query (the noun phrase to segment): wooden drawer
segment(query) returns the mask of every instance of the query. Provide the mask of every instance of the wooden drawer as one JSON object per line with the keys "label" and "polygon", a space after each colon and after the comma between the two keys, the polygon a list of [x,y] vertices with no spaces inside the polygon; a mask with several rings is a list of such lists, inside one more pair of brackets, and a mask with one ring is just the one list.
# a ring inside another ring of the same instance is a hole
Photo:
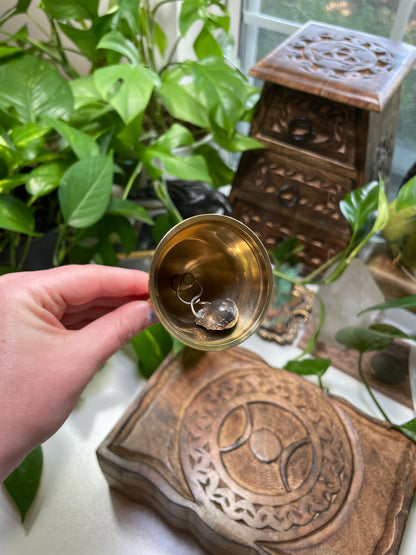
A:
{"label": "wooden drawer", "polygon": [[236,198],[242,199],[246,202],[255,204],[260,214],[262,210],[274,213],[278,218],[283,214],[290,218],[295,218],[307,225],[312,221],[317,225],[340,232],[349,233],[349,225],[339,210],[339,203],[355,186],[354,180],[340,176],[328,170],[323,170],[316,167],[305,156],[301,161],[290,158],[282,150],[277,154],[267,150],[245,155],[241,160],[235,182],[239,186],[233,188],[230,198],[232,205]]}
{"label": "wooden drawer", "polygon": [[[266,84],[259,104],[260,108],[252,127],[251,134],[261,141],[263,138],[290,144],[306,152],[311,152],[352,168],[358,167],[360,162],[358,158],[360,141],[360,126],[365,125],[362,113],[357,108],[298,91],[272,84]],[[365,137],[365,130],[361,135]]]}
{"label": "wooden drawer", "polygon": [[318,227],[314,226],[312,222],[308,225],[304,225],[300,221],[285,215],[276,216],[275,212],[260,210],[252,203],[250,204],[238,198],[233,205],[233,216],[247,225],[259,236],[267,249],[273,249],[275,245],[286,239],[296,237],[305,248],[298,256],[300,262],[304,264],[305,268],[311,270],[318,267],[344,249],[348,243],[349,235],[341,233],[334,234],[329,231],[325,233]]}

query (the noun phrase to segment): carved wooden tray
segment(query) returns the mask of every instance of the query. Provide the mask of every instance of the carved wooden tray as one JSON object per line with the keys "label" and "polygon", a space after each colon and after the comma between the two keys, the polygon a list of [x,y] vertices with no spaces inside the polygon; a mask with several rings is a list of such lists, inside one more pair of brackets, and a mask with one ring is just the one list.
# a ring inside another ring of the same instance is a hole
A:
{"label": "carved wooden tray", "polygon": [[130,498],[151,506],[173,526],[191,533],[208,552],[218,554],[318,555],[329,554],[394,554],[398,551],[416,484],[415,445],[403,435],[377,420],[366,416],[342,399],[328,395],[306,380],[284,370],[273,368],[256,355],[240,347],[228,351],[203,353],[188,349],[165,362],[153,376],[144,390],[98,449],[97,454],[100,465],[110,485]]}

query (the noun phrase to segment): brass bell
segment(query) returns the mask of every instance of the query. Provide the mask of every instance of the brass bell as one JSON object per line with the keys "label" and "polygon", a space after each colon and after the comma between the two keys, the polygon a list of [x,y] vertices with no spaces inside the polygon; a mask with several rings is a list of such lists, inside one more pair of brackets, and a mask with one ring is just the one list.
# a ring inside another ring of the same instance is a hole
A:
{"label": "brass bell", "polygon": [[188,218],[175,226],[161,240],[154,253],[149,273],[149,291],[151,301],[161,323],[170,334],[186,345],[200,350],[211,351],[226,349],[237,345],[249,337],[261,323],[270,303],[273,284],[273,275],[269,256],[262,242],[250,228],[232,217],[212,214],[205,214]]}

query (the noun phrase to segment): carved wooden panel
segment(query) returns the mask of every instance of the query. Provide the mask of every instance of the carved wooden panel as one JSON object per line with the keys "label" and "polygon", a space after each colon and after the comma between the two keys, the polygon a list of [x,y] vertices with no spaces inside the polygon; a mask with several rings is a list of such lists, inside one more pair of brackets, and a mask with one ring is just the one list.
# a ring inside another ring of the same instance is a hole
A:
{"label": "carved wooden panel", "polygon": [[252,203],[265,210],[283,215],[314,222],[318,225],[342,232],[348,235],[349,231],[348,223],[340,211],[339,202],[349,192],[353,189],[354,182],[343,176],[338,176],[331,171],[331,166],[323,170],[297,159],[291,159],[282,148],[277,154],[271,149],[264,151],[257,151],[244,159],[239,170],[241,175],[239,189],[239,198],[246,198],[243,193],[248,192]]}
{"label": "carved wooden panel", "polygon": [[356,134],[358,129],[360,111],[355,108],[301,92],[270,84],[266,84],[260,109],[253,123],[252,133],[257,139],[268,138],[275,139],[295,146],[302,150],[314,152],[354,168],[357,164],[356,153],[358,142]]}
{"label": "carved wooden panel", "polygon": [[416,483],[415,445],[397,431],[374,419],[366,417],[343,400],[329,396],[307,381],[286,371],[270,367],[259,357],[241,348],[221,352],[203,353],[186,349],[163,363],[148,385],[97,451],[99,462],[110,485],[131,498],[154,507],[172,526],[189,531],[207,551],[214,554],[310,555],[359,553],[363,555],[397,553]]}
{"label": "carved wooden panel", "polygon": [[370,111],[381,112],[412,66],[416,57],[416,49],[411,45],[366,33],[312,21],[307,23],[277,48],[271,52],[251,70],[251,74],[265,81],[283,85],[289,88],[305,92]]}
{"label": "carved wooden panel", "polygon": [[235,201],[233,205],[233,216],[247,225],[259,236],[267,249],[273,249],[276,244],[295,236],[302,245],[306,245],[306,249],[298,254],[299,261],[309,268],[317,268],[329,258],[337,254],[344,246],[347,239],[341,234],[329,233],[323,234],[321,229],[310,225],[306,226],[303,222],[289,216],[285,217],[272,212],[261,209],[247,198]]}

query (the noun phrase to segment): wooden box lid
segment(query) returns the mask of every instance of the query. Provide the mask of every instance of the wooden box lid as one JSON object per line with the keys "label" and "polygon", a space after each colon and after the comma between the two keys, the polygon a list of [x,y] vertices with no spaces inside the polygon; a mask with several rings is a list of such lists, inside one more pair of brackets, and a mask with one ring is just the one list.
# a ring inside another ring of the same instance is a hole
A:
{"label": "wooden box lid", "polygon": [[367,110],[378,112],[382,111],[390,98],[397,90],[416,59],[416,48],[411,45],[370,34],[311,21],[306,24],[255,65],[250,71],[250,75],[272,83],[278,84]]}
{"label": "wooden box lid", "polygon": [[366,416],[342,399],[330,396],[308,381],[289,372],[271,367],[258,356],[242,348],[235,348],[228,351],[203,353],[186,349],[163,363],[140,395],[98,449],[97,454],[100,465],[110,485],[130,498],[151,506],[173,526],[191,533],[206,550],[216,555],[250,555],[394,554],[398,551],[416,483],[416,445],[384,423]]}

